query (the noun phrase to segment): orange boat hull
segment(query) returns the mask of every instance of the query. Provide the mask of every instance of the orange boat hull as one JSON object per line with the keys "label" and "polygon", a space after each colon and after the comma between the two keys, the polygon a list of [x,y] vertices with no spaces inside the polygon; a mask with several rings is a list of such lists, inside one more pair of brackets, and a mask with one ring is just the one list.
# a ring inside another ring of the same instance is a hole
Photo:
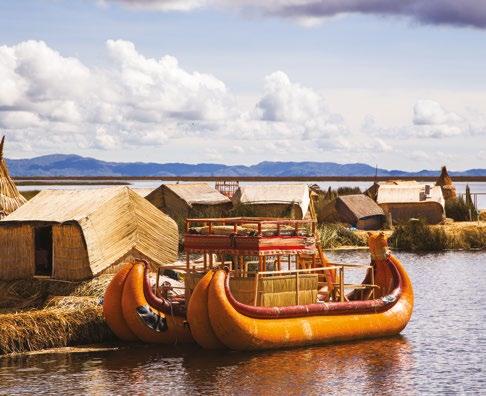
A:
{"label": "orange boat hull", "polygon": [[[383,297],[383,308],[375,308],[376,303],[370,311],[353,313],[353,307],[363,303],[347,303],[347,310],[334,314],[332,309],[316,314],[296,316],[263,318],[249,316],[238,310],[231,298],[225,285],[227,274],[224,270],[217,270],[214,274],[208,289],[207,308],[207,318],[197,318],[189,314],[188,319],[194,334],[205,331],[198,323],[209,323],[212,331],[218,340],[228,348],[235,350],[258,350],[300,346],[396,335],[402,331],[407,324],[412,314],[414,297],[411,282],[403,266],[395,257],[391,256],[388,260],[400,277],[400,291],[396,300],[387,305],[386,301],[387,296]],[[334,306],[340,303],[328,303],[329,307]],[[275,313],[279,309],[271,308],[270,312]],[[204,315],[204,309],[198,311]]]}

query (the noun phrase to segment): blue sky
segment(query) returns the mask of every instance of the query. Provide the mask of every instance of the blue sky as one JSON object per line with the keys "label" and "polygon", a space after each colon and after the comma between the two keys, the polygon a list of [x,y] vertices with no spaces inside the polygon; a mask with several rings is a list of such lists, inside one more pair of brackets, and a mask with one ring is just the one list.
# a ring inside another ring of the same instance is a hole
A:
{"label": "blue sky", "polygon": [[0,2],[0,66],[0,76],[6,85],[0,100],[0,127],[8,136],[7,156],[26,157],[56,152],[77,153],[103,159],[127,161],[255,163],[264,160],[304,160],[377,163],[380,167],[409,169],[436,168],[445,163],[453,170],[486,166],[486,30],[479,26],[456,26],[452,23],[424,23],[411,16],[382,16],[376,10],[368,15],[352,12],[340,15],[312,16],[313,27],[302,16],[281,18],[281,10],[209,5],[184,11],[165,11],[165,2],[155,0],[142,10],[134,0],[129,6],[122,1],[61,0],[29,1]]}

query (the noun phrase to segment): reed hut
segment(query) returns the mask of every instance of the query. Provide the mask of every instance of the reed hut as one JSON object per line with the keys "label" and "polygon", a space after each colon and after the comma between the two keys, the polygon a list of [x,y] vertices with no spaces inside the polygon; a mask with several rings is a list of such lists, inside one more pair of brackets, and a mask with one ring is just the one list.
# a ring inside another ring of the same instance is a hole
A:
{"label": "reed hut", "polygon": [[5,140],[5,136],[3,136],[0,142],[0,220],[8,215],[14,211],[26,202],[26,200],[19,192],[15,184],[10,176],[6,162],[3,156],[3,151]]}
{"label": "reed hut", "polygon": [[378,191],[377,198],[377,202],[386,214],[391,214],[392,220],[394,224],[407,221],[412,218],[423,218],[430,224],[438,224],[443,220],[445,212],[445,202],[440,186],[435,186],[425,185],[417,183],[413,184],[400,184],[396,185],[388,184],[380,185]]}
{"label": "reed hut", "polygon": [[185,184],[164,184],[150,193],[146,198],[152,204],[171,217],[179,224],[187,218],[192,217],[224,217],[232,206],[230,199],[212,187],[205,183],[189,183]]}
{"label": "reed hut", "polygon": [[309,216],[310,194],[309,187],[305,184],[269,184],[265,185],[250,185],[240,186],[233,196],[232,200],[233,204],[236,209],[242,209],[244,215],[248,215],[260,217],[279,217],[297,219],[302,219]]}
{"label": "reed hut", "polygon": [[440,186],[442,190],[443,198],[444,196],[445,201],[457,199],[457,194],[456,189],[453,183],[451,178],[448,174],[446,167],[447,166],[442,166],[440,175],[436,182],[436,186]]}
{"label": "reed hut", "polygon": [[27,279],[37,275],[60,280],[77,281],[91,278],[100,274],[117,270],[117,265],[129,258],[137,257],[147,259],[154,267],[175,261],[178,253],[178,231],[176,223],[139,195],[127,187],[116,187],[91,190],[50,190],[42,191],[19,209],[0,221],[0,280]]}
{"label": "reed hut", "polygon": [[323,222],[329,222],[334,223],[336,222],[348,224],[358,229],[365,230],[376,230],[381,228],[385,221],[385,215],[383,210],[377,203],[367,196],[363,194],[357,194],[353,195],[348,195],[340,196],[330,202],[323,208],[319,217],[323,219]]}

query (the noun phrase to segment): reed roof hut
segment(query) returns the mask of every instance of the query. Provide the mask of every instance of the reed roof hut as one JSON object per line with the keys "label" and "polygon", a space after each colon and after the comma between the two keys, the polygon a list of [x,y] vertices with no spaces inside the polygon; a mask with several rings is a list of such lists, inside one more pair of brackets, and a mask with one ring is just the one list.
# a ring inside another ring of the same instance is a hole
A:
{"label": "reed roof hut", "polygon": [[439,177],[436,182],[436,186],[440,186],[441,187],[443,196],[446,201],[450,200],[455,199],[457,198],[457,194],[456,189],[453,183],[451,178],[448,174],[446,167],[447,166],[443,166],[441,169],[441,173]]}
{"label": "reed roof hut", "polygon": [[10,176],[6,162],[3,156],[3,151],[5,140],[5,136],[3,136],[0,142],[0,220],[8,215],[14,211],[26,202],[26,200],[19,192],[15,184]]}
{"label": "reed roof hut", "polygon": [[0,221],[0,279],[5,280],[30,278],[36,275],[41,275],[61,280],[76,281],[92,278],[102,273],[116,270],[116,266],[127,258],[136,257],[146,259],[154,266],[170,263],[176,260],[178,252],[178,229],[176,223],[139,195],[127,187],[114,187],[92,190],[44,190],[16,211]]}
{"label": "reed roof hut", "polygon": [[283,217],[297,219],[302,219],[308,216],[310,201],[310,192],[307,184],[268,184],[264,185],[250,185],[240,186],[233,196],[232,200],[235,208],[248,208],[252,216],[263,217]]}
{"label": "reed roof hut", "polygon": [[224,217],[232,206],[231,200],[214,188],[205,183],[185,183],[183,184],[164,184],[151,192],[146,198],[150,202],[162,211],[167,214],[180,224],[184,220],[189,217]]}
{"label": "reed roof hut", "polygon": [[438,224],[443,220],[445,211],[445,201],[440,187],[427,185],[417,183],[411,184],[385,184],[379,186],[377,197],[377,202],[384,212],[391,214],[393,222],[396,223],[407,221],[411,218],[423,218],[430,224]]}
{"label": "reed roof hut", "polygon": [[340,196],[330,202],[322,209],[322,213],[319,217],[323,219],[323,222],[338,222],[348,224],[358,229],[367,230],[376,230],[381,228],[385,221],[385,215],[383,210],[377,203],[367,196],[363,194],[356,194],[354,195],[348,195]]}

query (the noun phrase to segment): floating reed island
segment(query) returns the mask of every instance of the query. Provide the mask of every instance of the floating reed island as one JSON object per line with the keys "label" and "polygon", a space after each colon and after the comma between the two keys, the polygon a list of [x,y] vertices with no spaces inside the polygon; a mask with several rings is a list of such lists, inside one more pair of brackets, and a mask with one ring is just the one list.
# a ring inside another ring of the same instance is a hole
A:
{"label": "floating reed island", "polygon": [[4,137],[0,143],[0,355],[50,348],[112,341],[114,337],[103,316],[103,296],[114,275],[129,260],[146,260],[154,272],[173,271],[181,247],[186,242],[185,225],[188,217],[270,216],[301,221],[311,219],[318,222],[316,236],[320,248],[363,247],[369,244],[367,230],[384,230],[393,248],[425,251],[486,248],[486,217],[475,209],[470,196],[458,196],[445,167],[436,186],[407,182],[393,181],[376,183],[363,194],[358,187],[324,191],[317,186],[309,186],[305,183],[240,186],[236,183],[218,183],[216,188],[205,183],[164,185],[152,191],[132,189],[126,186],[83,190],[46,190],[39,192],[19,192],[9,174],[3,155]]}

